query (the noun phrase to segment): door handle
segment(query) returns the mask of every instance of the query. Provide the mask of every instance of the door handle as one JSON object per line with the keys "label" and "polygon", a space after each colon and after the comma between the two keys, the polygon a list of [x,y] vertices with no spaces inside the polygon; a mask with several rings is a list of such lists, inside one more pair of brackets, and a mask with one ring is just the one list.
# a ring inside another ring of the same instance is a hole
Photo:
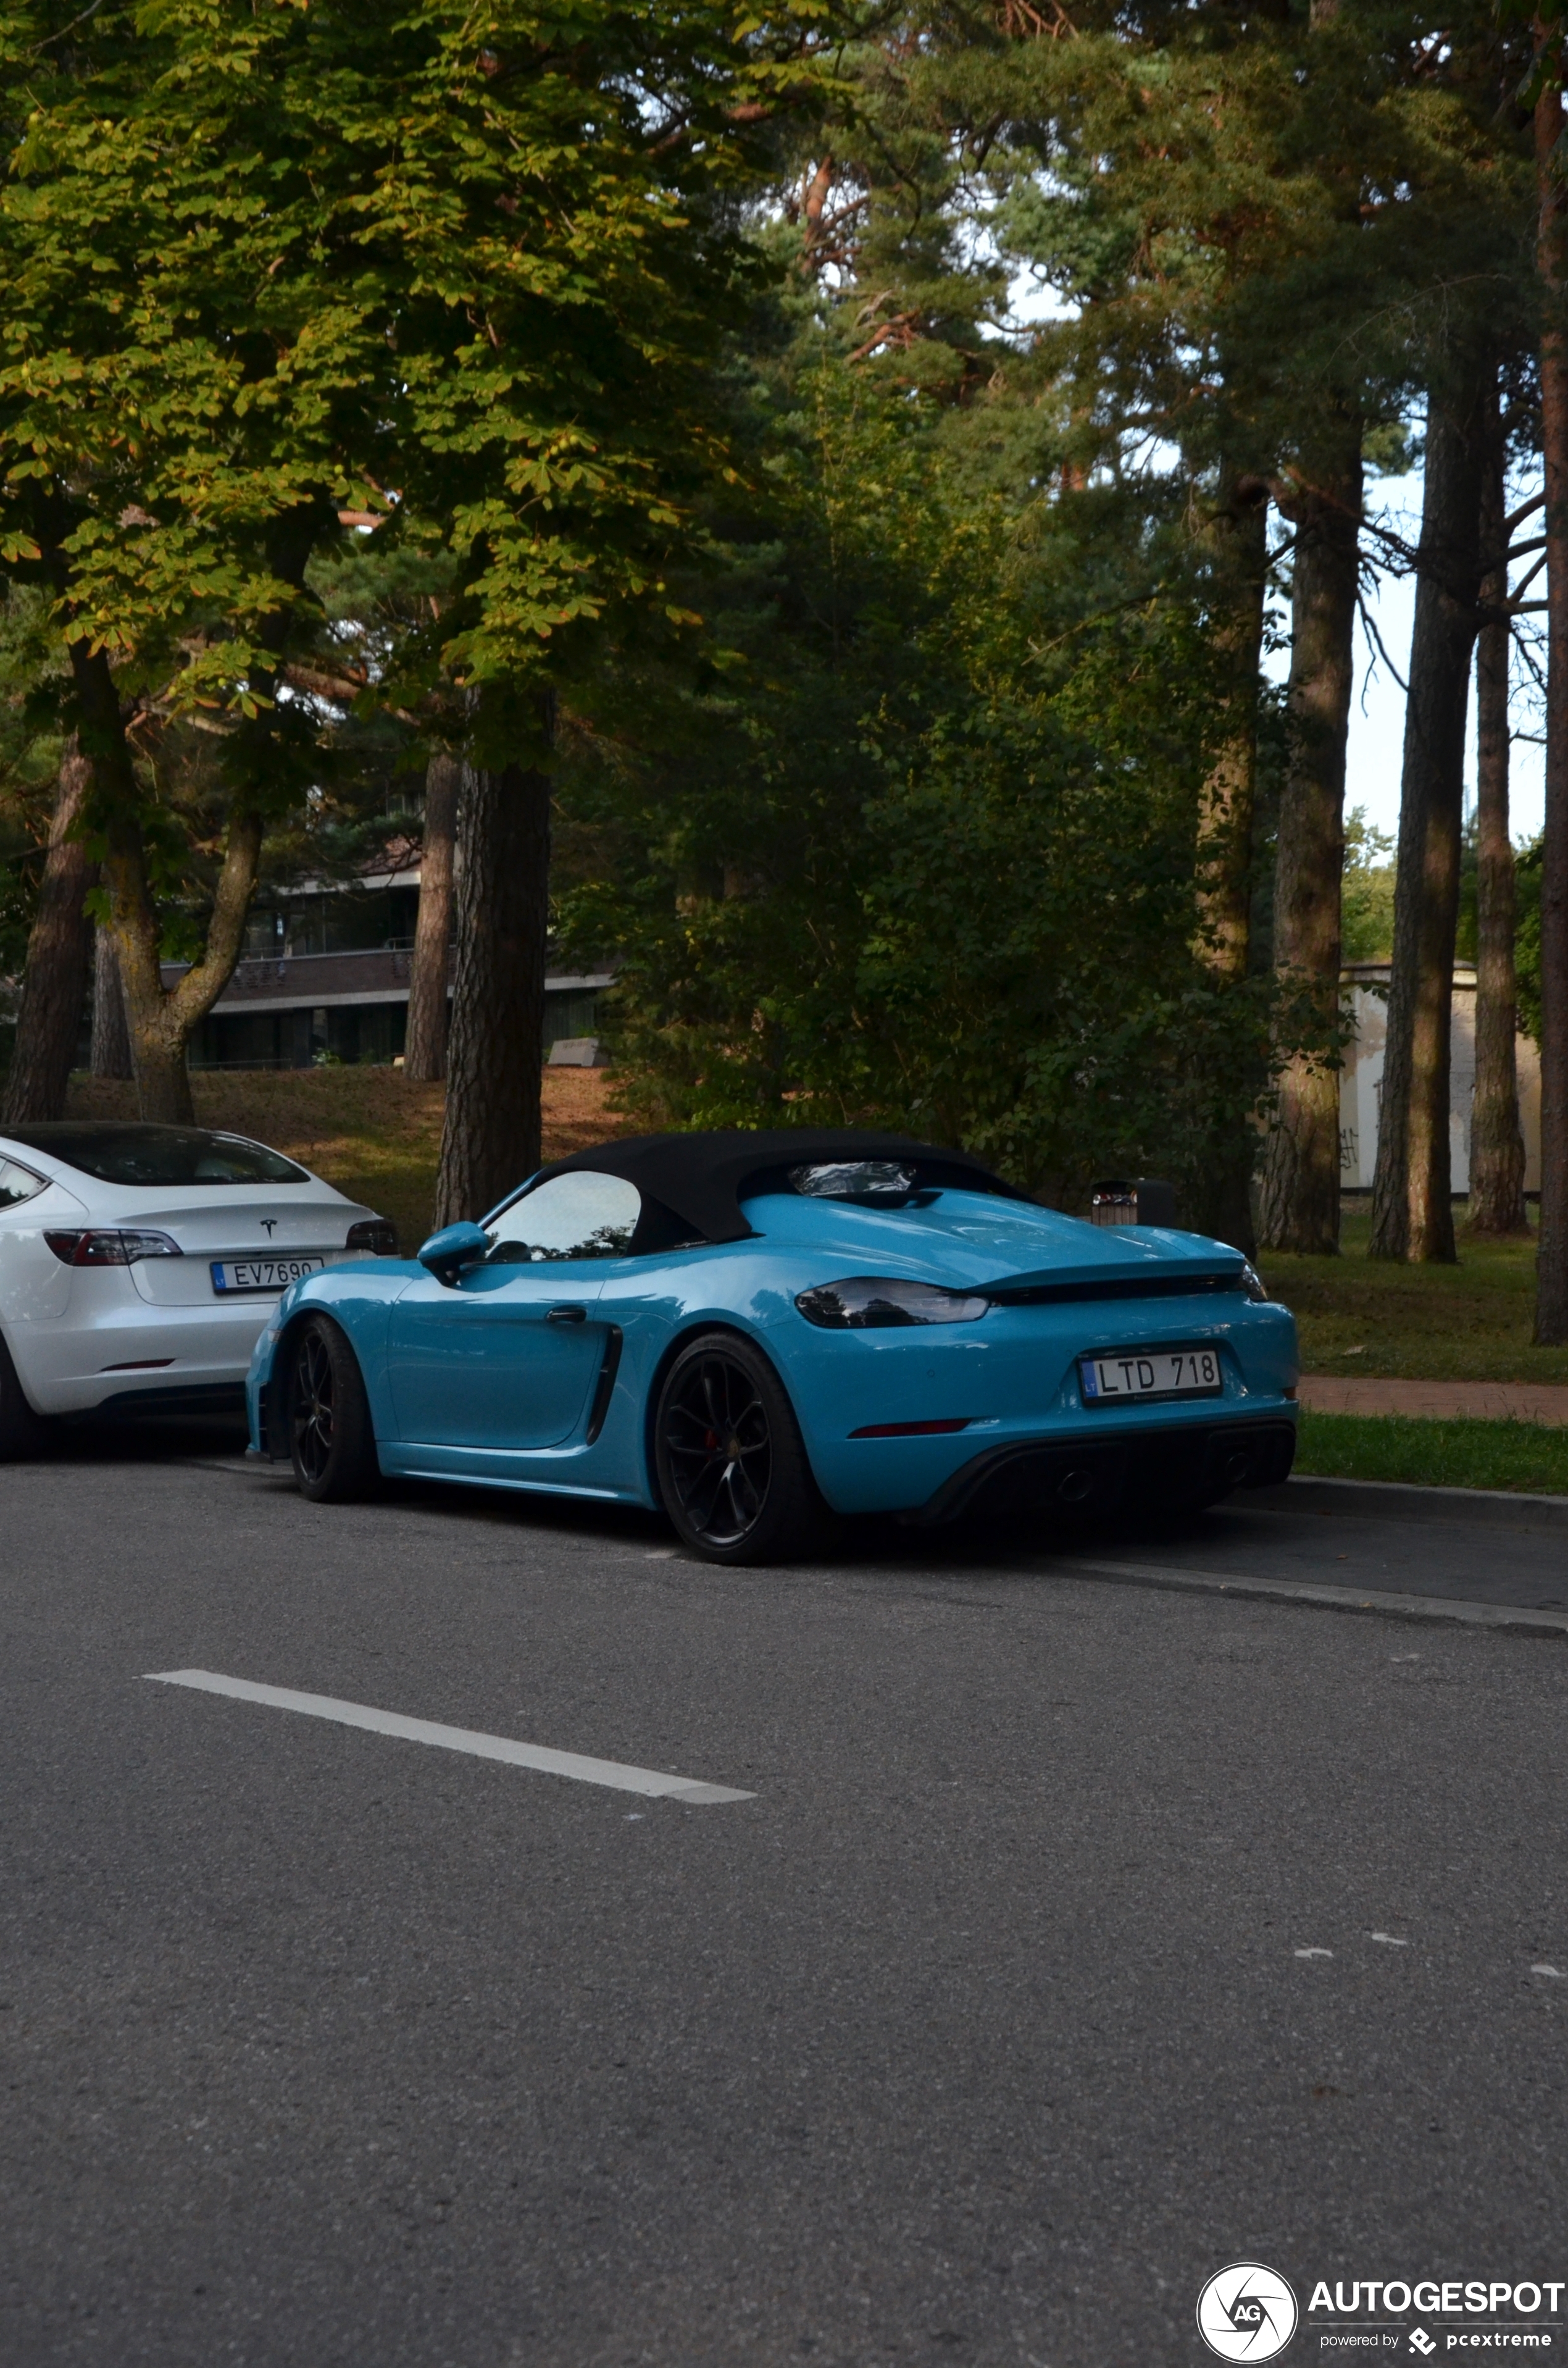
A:
{"label": "door handle", "polygon": [[547,1323],[560,1325],[582,1323],[585,1321],[587,1311],[585,1305],[577,1304],[561,1304],[547,1310],[544,1319]]}

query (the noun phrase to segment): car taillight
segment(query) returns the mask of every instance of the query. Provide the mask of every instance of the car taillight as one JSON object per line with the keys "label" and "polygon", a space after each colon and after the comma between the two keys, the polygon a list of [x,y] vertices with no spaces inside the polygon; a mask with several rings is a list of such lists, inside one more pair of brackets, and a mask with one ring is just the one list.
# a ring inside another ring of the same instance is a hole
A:
{"label": "car taillight", "polygon": [[356,1223],[348,1229],[345,1247],[350,1252],[382,1257],[397,1257],[399,1248],[397,1229],[391,1221],[379,1217]]}
{"label": "car taillight", "polygon": [[903,1279],[860,1276],[809,1289],[797,1295],[794,1304],[809,1322],[824,1328],[871,1328],[973,1322],[984,1316],[991,1303],[986,1297]]}
{"label": "car taillight", "polygon": [[949,1417],[869,1425],[856,1429],[849,1434],[852,1439],[879,1439],[951,1434],[969,1427],[971,1417]]}
{"label": "car taillight", "polygon": [[127,1266],[145,1258],[183,1256],[180,1246],[165,1234],[142,1230],[69,1229],[46,1231],[45,1239],[56,1257],[68,1266]]}

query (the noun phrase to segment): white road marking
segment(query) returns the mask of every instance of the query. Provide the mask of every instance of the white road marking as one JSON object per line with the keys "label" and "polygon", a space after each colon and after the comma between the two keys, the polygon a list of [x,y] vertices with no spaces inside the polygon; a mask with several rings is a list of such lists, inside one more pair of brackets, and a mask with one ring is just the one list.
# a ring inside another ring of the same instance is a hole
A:
{"label": "white road marking", "polygon": [[1371,1931],[1367,1935],[1372,1941],[1398,1947],[1410,1946],[1408,1940],[1396,1938],[1381,1931]]}
{"label": "white road marking", "polygon": [[1326,1948],[1317,1947],[1298,1948],[1293,1952],[1296,1957],[1302,1959],[1331,1958],[1334,1952]]}
{"label": "white road marking", "polygon": [[338,1724],[639,1794],[667,1797],[691,1804],[715,1804],[756,1798],[751,1793],[699,1782],[676,1775],[522,1743],[512,1739],[408,1716],[330,1697],[279,1688],[199,1669],[144,1673],[148,1681],[177,1685],[318,1717]]}
{"label": "white road marking", "polygon": [[1532,1964],[1529,1970],[1534,1975],[1553,1978],[1564,1978],[1563,1974],[1555,1966],[1546,1964]]}

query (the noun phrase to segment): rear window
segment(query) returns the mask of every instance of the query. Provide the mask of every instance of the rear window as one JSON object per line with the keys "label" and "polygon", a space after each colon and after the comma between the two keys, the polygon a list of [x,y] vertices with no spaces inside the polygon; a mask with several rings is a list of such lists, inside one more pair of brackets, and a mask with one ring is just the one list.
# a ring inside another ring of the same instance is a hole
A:
{"label": "rear window", "polygon": [[788,1171],[790,1187],[801,1196],[903,1206],[916,1188],[915,1170],[901,1162],[869,1159],[795,1166]]}
{"label": "rear window", "polygon": [[138,1187],[281,1185],[310,1181],[307,1172],[272,1150],[240,1136],[206,1130],[130,1121],[59,1121],[11,1127],[6,1131],[12,1140],[44,1153],[82,1173],[106,1182]]}

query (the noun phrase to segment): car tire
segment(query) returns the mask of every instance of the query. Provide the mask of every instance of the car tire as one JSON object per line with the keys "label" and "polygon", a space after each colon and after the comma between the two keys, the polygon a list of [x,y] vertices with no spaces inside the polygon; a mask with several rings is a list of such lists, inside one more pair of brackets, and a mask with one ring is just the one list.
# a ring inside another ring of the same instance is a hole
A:
{"label": "car tire", "polygon": [[6,1344],[0,1338],[0,1462],[36,1460],[48,1453],[54,1435],[52,1423],[36,1412],[28,1400]]}
{"label": "car tire", "polygon": [[683,1545],[704,1560],[723,1565],[756,1565],[801,1558],[827,1543],[835,1520],[817,1486],[787,1391],[767,1356],[737,1335],[713,1331],[692,1339],[677,1355],[663,1381],[654,1418],[654,1458],[659,1494]]}
{"label": "car tire", "polygon": [[313,1503],[361,1501],[377,1494],[381,1481],[369,1406],[358,1363],[349,1340],[338,1325],[324,1316],[312,1315],[290,1335],[285,1345],[284,1401],[285,1429],[295,1481],[300,1492]]}

